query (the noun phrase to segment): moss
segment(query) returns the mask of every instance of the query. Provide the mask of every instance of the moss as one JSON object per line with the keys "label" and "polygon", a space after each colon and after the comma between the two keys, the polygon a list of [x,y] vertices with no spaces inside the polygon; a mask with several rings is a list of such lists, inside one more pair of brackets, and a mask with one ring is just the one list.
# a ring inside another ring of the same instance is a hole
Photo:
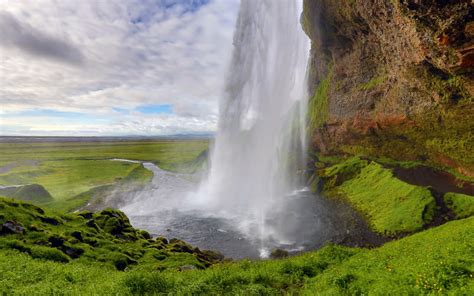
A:
{"label": "moss", "polygon": [[446,204],[454,213],[457,218],[464,218],[469,217],[474,215],[474,196],[464,195],[465,194],[449,193],[445,193],[444,198]]}
{"label": "moss", "polygon": [[392,235],[420,230],[425,224],[431,221],[435,213],[436,207],[435,201],[428,189],[408,184],[394,177],[391,170],[384,168],[378,163],[366,161],[356,157],[352,157],[319,172],[325,182],[324,189],[329,196],[341,196],[348,201],[367,218],[368,222],[375,231],[387,235]]}
{"label": "moss", "polygon": [[461,101],[468,102],[472,102],[472,98],[466,88],[467,83],[463,77],[450,74],[451,73],[444,72],[428,64],[421,64],[408,71],[408,75],[414,79],[425,81],[427,83],[428,91],[433,91],[439,95],[441,99],[441,103],[457,103]]}
{"label": "moss", "polygon": [[335,164],[321,171],[320,175],[325,178],[325,184],[324,186],[327,190],[340,185],[344,182],[354,177],[360,173],[361,169],[367,166],[368,162],[357,157],[352,157],[341,162]]}
{"label": "moss", "polygon": [[422,164],[451,172],[461,179],[473,182],[474,166],[474,155],[471,147],[474,147],[474,134],[470,131],[474,130],[474,121],[466,120],[474,111],[474,105],[460,102],[458,105],[445,109],[428,111],[423,114],[415,115],[400,124],[388,125],[375,129],[373,133],[369,135],[354,136],[350,144],[338,145],[333,152],[337,152],[355,155],[360,155],[368,158],[380,160],[390,160],[398,162],[415,163]]}
{"label": "moss", "polygon": [[386,76],[376,76],[371,79],[366,83],[360,84],[358,87],[358,89],[363,90],[371,90],[382,84],[386,81]]}
{"label": "moss", "polygon": [[401,181],[395,178],[390,170],[384,168],[378,164],[373,162],[361,170],[360,174],[355,178],[343,183],[339,188],[350,202],[370,219],[370,223],[374,230],[380,233],[391,235],[403,232],[412,232],[421,229],[424,224],[430,221],[432,214],[423,216],[427,209],[433,209],[435,202],[428,189],[408,184]]}
{"label": "moss", "polygon": [[328,93],[333,74],[332,67],[330,67],[329,71],[326,77],[321,80],[317,88],[316,88],[314,96],[309,100],[308,112],[309,124],[311,130],[314,130],[320,127],[328,120],[329,116]]}
{"label": "moss", "polygon": [[31,249],[31,256],[34,258],[47,260],[66,263],[70,261],[68,256],[63,253],[57,249],[48,247],[38,246],[33,246]]}
{"label": "moss", "polygon": [[[46,211],[36,206],[26,203],[0,198],[0,222],[11,221],[23,225],[27,229],[26,233],[9,234],[0,236],[0,249],[12,249],[24,252],[36,258],[62,262],[71,261],[77,261],[87,264],[93,264],[98,262],[121,271],[139,266],[147,266],[163,270],[171,268],[177,268],[183,265],[193,265],[199,268],[205,268],[222,260],[211,252],[207,253],[178,240],[174,240],[170,245],[164,237],[153,240],[148,232],[136,229],[131,226],[128,218],[123,212],[112,209],[106,209],[98,213],[85,212],[57,215],[56,212]],[[47,223],[52,219],[62,219],[58,216],[63,217],[62,222],[55,224]]]}

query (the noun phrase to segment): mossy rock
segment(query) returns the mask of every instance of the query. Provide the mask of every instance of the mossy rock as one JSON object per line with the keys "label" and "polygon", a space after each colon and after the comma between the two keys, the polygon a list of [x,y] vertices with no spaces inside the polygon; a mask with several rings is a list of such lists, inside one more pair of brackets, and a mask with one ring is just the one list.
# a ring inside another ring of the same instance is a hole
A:
{"label": "mossy rock", "polygon": [[70,261],[69,257],[59,250],[54,248],[47,247],[41,246],[33,246],[31,249],[30,253],[33,258],[48,260],[53,261],[66,263]]}
{"label": "mossy rock", "polygon": [[53,198],[49,192],[42,186],[38,184],[28,184],[30,185],[25,185],[17,187],[9,187],[0,189],[0,195],[24,201],[28,201],[43,204],[53,201]]}
{"label": "mossy rock", "polygon": [[8,249],[15,250],[25,253],[34,258],[67,263],[65,262],[79,261],[86,264],[94,263],[98,261],[105,266],[122,271],[136,265],[153,266],[157,270],[174,269],[184,265],[191,264],[203,268],[207,267],[216,262],[217,256],[212,257],[212,252],[206,253],[180,240],[171,240],[170,244],[166,238],[160,237],[153,240],[148,232],[133,228],[125,214],[117,210],[109,209],[94,214],[84,213],[63,215],[53,212],[43,210],[33,205],[18,201],[0,198],[0,222],[15,221],[25,226],[26,232],[11,233],[0,237],[0,249]]}

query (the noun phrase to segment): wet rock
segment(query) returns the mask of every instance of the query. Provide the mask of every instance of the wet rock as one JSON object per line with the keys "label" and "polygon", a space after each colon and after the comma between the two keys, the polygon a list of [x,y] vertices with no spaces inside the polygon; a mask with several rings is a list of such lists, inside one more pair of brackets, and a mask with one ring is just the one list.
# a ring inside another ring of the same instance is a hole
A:
{"label": "wet rock", "polygon": [[79,231],[75,231],[71,233],[71,236],[75,238],[79,241],[82,242],[83,240],[82,233]]}
{"label": "wet rock", "polygon": [[58,219],[51,217],[40,217],[40,219],[42,222],[57,226],[58,224],[59,226],[60,222]]}
{"label": "wet rock", "polygon": [[33,210],[42,215],[45,214],[44,210],[34,205],[25,203],[21,205],[23,206],[23,207],[30,210]]}
{"label": "wet rock", "polygon": [[0,230],[0,235],[11,234],[24,234],[25,232],[23,225],[15,221],[7,221],[1,225]]}
{"label": "wet rock", "polygon": [[273,259],[279,259],[288,257],[289,254],[288,251],[281,249],[277,249],[279,248],[275,249],[271,252],[270,257]]}
{"label": "wet rock", "polygon": [[160,242],[165,245],[166,245],[168,244],[168,240],[164,237],[158,237],[154,240],[157,242]]}
{"label": "wet rock", "polygon": [[91,212],[85,211],[80,213],[77,215],[81,216],[86,219],[92,219],[93,217],[93,213]]}
{"label": "wet rock", "polygon": [[88,220],[86,223],[87,226],[93,228],[97,230],[99,230],[99,228],[97,224],[96,224],[94,220]]}
{"label": "wet rock", "polygon": [[74,259],[79,258],[84,252],[85,251],[81,248],[71,247],[64,247],[63,250],[64,253],[70,257]]}
{"label": "wet rock", "polygon": [[65,242],[64,238],[57,236],[52,236],[48,238],[48,240],[51,244],[51,246],[56,248],[59,247],[63,246],[64,242]]}

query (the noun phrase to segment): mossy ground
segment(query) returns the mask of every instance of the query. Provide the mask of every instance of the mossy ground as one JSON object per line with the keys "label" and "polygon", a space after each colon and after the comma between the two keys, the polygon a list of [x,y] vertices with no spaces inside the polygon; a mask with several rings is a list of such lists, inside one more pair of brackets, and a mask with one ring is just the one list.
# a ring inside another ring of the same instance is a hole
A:
{"label": "mossy ground", "polygon": [[[431,222],[437,214],[440,209],[429,188],[409,184],[398,179],[394,176],[391,170],[374,161],[364,160],[358,157],[340,158],[335,157],[327,158],[320,158],[320,162],[324,160],[328,163],[326,168],[320,168],[318,172],[324,183],[323,190],[328,196],[342,198],[348,202],[364,216],[373,230],[379,233],[390,236],[418,231]],[[445,197],[450,208],[457,213],[459,217],[467,217],[472,215],[472,197],[458,194],[447,193]]]}
{"label": "mossy ground", "polygon": [[474,215],[474,196],[465,195],[463,194],[452,193],[448,193],[443,196],[446,204],[454,213],[457,218],[462,218],[469,217]]}
{"label": "mossy ground", "polygon": [[23,231],[18,233],[1,232],[0,239],[0,249],[14,249],[28,254],[35,258],[40,258],[52,261],[68,262],[72,260],[86,264],[99,264],[122,270],[137,264],[159,270],[170,268],[177,268],[183,265],[192,265],[199,269],[210,265],[215,260],[210,257],[214,253],[206,253],[194,248],[179,240],[173,240],[169,242],[163,238],[152,239],[150,235],[145,231],[138,230],[132,227],[127,217],[120,211],[109,209],[104,210],[98,213],[84,212],[72,214],[63,214],[56,212],[46,211],[34,205],[13,200],[5,199],[0,199],[0,225],[8,222],[23,226]]}
{"label": "mossy ground", "polygon": [[[225,262],[215,264],[206,269],[180,270],[179,266],[196,263],[196,254],[169,251],[176,247],[153,248],[152,245],[163,246],[162,241],[146,239],[138,230],[129,231],[139,238],[134,242],[116,238],[111,238],[115,223],[107,221],[116,214],[122,221],[126,218],[120,212],[110,211],[93,215],[93,219],[99,224],[103,238],[99,240],[95,252],[85,247],[85,252],[78,259],[67,258],[68,264],[63,258],[64,253],[58,248],[44,245],[40,247],[32,241],[30,230],[25,234],[24,242],[14,235],[0,236],[0,293],[26,294],[97,295],[321,295],[406,295],[437,294],[468,295],[473,291],[474,257],[472,246],[474,242],[474,217],[450,222],[438,227],[389,243],[376,249],[360,249],[329,245],[319,250],[289,258],[277,260]],[[8,205],[9,218],[21,219],[25,223],[35,221],[34,215],[52,215],[48,213],[41,214],[36,207],[19,202],[17,206]],[[61,233],[69,241],[68,231],[80,231],[89,238],[79,218],[68,215],[70,221],[58,226],[43,225],[45,232]],[[136,260],[121,272],[108,258],[118,258]],[[186,244],[181,242],[169,243],[185,251]],[[104,253],[101,261],[96,256],[100,249]],[[52,227],[58,227],[61,231],[52,231]],[[66,216],[56,218],[65,220]],[[11,241],[10,247],[4,245]],[[4,205],[10,202],[2,201]]]}

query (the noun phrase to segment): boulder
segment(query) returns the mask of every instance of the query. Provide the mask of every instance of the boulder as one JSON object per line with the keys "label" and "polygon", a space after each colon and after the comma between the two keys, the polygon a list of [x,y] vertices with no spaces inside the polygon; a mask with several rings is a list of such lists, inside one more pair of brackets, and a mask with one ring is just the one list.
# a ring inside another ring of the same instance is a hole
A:
{"label": "boulder", "polygon": [[0,230],[0,235],[11,234],[23,234],[25,231],[24,227],[19,223],[15,221],[7,221],[1,225]]}

